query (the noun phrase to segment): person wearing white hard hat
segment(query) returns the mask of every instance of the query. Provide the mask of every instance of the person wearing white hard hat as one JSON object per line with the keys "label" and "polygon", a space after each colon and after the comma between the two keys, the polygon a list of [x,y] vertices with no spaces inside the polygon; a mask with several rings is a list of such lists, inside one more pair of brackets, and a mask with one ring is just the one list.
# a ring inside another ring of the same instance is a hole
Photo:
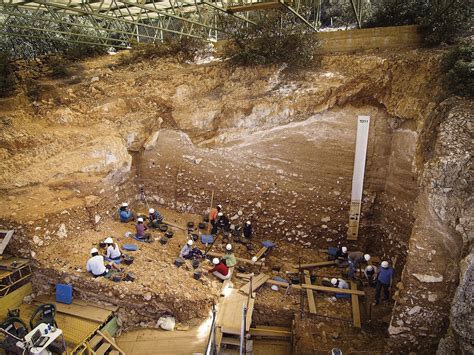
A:
{"label": "person wearing white hard hat", "polygon": [[342,289],[349,289],[349,285],[348,284],[345,280],[338,278],[332,278],[331,280],[331,284],[335,287]]}
{"label": "person wearing white hard hat", "polygon": [[370,287],[374,287],[375,286],[377,277],[378,269],[376,266],[372,265],[367,265],[364,270],[364,275]]}
{"label": "person wearing white hard hat", "polygon": [[233,249],[231,244],[227,244],[226,247],[226,253],[223,257],[223,259],[227,267],[232,268],[236,265],[237,261],[235,256],[233,252]]}
{"label": "person wearing white hard hat", "polygon": [[222,212],[218,212],[218,216],[217,223],[218,227],[226,231],[228,231],[228,230],[230,226],[230,222],[227,216],[221,211]]}
{"label": "person wearing white hard hat", "polygon": [[96,278],[97,277],[106,276],[109,271],[112,267],[109,265],[105,265],[104,262],[104,258],[101,254],[100,256],[97,248],[92,248],[90,252],[91,256],[88,260],[86,266],[86,270],[90,273]]}
{"label": "person wearing white hard hat", "polygon": [[149,209],[149,214],[148,218],[149,222],[149,226],[154,228],[158,228],[161,223],[163,222],[164,218],[158,211],[152,208]]}
{"label": "person wearing white hard hat", "polygon": [[112,237],[109,237],[104,240],[104,242],[106,245],[106,252],[105,259],[109,261],[117,261],[121,259],[121,252],[119,247],[117,243],[114,243]]}
{"label": "person wearing white hard hat", "polygon": [[118,211],[119,216],[120,220],[122,223],[126,223],[134,219],[133,213],[130,209],[128,203],[124,202],[123,202],[119,208]]}
{"label": "person wearing white hard hat", "polygon": [[390,296],[390,290],[392,285],[394,273],[394,269],[389,265],[388,261],[382,261],[380,270],[377,279],[375,294],[375,305],[378,305],[380,301],[381,292],[382,288],[384,292],[384,300],[389,300]]}
{"label": "person wearing white hard hat", "polygon": [[185,244],[181,250],[179,255],[181,258],[188,259],[194,259],[202,257],[202,252],[199,248],[195,246],[193,248],[194,243],[192,239],[189,239],[186,244]]}
{"label": "person wearing white hard hat", "polygon": [[243,234],[246,239],[250,242],[252,235],[253,232],[252,227],[251,221],[246,221],[243,227]]}
{"label": "person wearing white hard hat", "polygon": [[182,258],[187,258],[190,253],[192,249],[193,244],[194,244],[193,240],[189,239],[185,245],[182,248],[179,255]]}
{"label": "person wearing white hard hat", "polygon": [[208,270],[208,273],[211,273],[216,277],[221,280],[226,280],[230,278],[231,277],[231,273],[229,272],[229,268],[218,258],[213,258],[212,262],[214,266],[213,268]]}
{"label": "person wearing white hard hat", "polygon": [[365,254],[359,251],[355,251],[348,254],[349,271],[348,274],[349,278],[353,279],[355,278],[355,274],[360,264],[367,264],[370,259],[370,255],[369,254]]}
{"label": "person wearing white hard hat", "polygon": [[147,227],[144,223],[144,219],[141,217],[140,216],[137,220],[136,226],[136,234],[135,236],[137,240],[146,241],[150,241],[151,235],[148,233],[146,233]]}
{"label": "person wearing white hard hat", "polygon": [[216,234],[217,232],[217,227],[218,213],[221,212],[222,212],[222,205],[218,204],[216,207],[211,209],[209,216],[209,222],[211,223],[212,227],[211,234]]}

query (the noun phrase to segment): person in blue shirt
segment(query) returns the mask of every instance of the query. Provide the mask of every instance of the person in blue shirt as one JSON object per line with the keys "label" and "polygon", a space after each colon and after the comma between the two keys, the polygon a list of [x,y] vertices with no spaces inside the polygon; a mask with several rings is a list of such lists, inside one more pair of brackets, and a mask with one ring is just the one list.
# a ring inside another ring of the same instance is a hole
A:
{"label": "person in blue shirt", "polygon": [[118,210],[119,217],[121,222],[125,223],[130,221],[133,220],[133,213],[130,209],[128,205],[129,204],[125,202],[123,203],[122,203]]}
{"label": "person in blue shirt", "polygon": [[381,268],[378,275],[377,279],[375,297],[375,305],[378,305],[380,301],[381,292],[382,288],[384,292],[384,299],[389,301],[389,292],[392,285],[393,278],[394,274],[394,268],[390,267],[388,261],[383,261],[381,264]]}
{"label": "person in blue shirt", "polygon": [[149,211],[149,226],[154,228],[158,228],[159,226],[163,221],[164,217],[156,210],[152,208],[150,208]]}

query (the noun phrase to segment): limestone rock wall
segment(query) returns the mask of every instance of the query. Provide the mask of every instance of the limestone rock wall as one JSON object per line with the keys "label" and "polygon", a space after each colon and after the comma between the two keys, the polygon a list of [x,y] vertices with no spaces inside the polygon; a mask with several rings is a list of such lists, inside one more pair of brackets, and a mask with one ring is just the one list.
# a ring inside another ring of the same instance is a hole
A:
{"label": "limestone rock wall", "polygon": [[[389,332],[391,336],[390,349],[394,354],[407,350],[428,354],[434,352],[440,339],[446,331],[449,323],[449,311],[455,289],[458,283],[459,269],[458,263],[462,255],[467,252],[472,241],[472,152],[469,148],[472,143],[472,124],[470,116],[473,111],[473,103],[455,99],[449,99],[441,104],[426,123],[426,127],[420,148],[424,153],[423,171],[420,177],[420,193],[417,199],[415,214],[416,218],[410,240],[407,260],[398,289],[393,315]],[[454,301],[451,313],[452,334],[460,341],[459,348],[466,348],[466,334],[472,334],[472,320],[458,316],[472,301],[472,291],[469,280],[462,282]],[[469,267],[464,267],[464,279],[469,276]]]}

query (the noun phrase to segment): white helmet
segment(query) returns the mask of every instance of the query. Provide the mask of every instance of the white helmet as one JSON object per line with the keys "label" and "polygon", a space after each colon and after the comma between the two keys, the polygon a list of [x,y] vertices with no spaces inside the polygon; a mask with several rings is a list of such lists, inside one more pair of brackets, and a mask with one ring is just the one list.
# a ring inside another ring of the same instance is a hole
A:
{"label": "white helmet", "polygon": [[92,248],[90,252],[91,254],[96,253],[98,253],[98,249],[94,247],[95,248]]}
{"label": "white helmet", "polygon": [[347,253],[347,247],[343,246],[342,248],[342,252],[345,253]]}
{"label": "white helmet", "polygon": [[369,254],[365,254],[364,257],[365,260],[368,261],[369,261],[371,257],[370,256]]}
{"label": "white helmet", "polygon": [[219,211],[218,216],[222,217],[220,216],[223,216],[223,212],[220,212]]}
{"label": "white helmet", "polygon": [[150,208],[149,211],[150,214],[154,213],[156,211],[152,208]]}
{"label": "white helmet", "polygon": [[338,281],[337,278],[333,278],[332,277],[331,282],[332,285],[336,285]]}
{"label": "white helmet", "polygon": [[257,262],[258,258],[255,256],[253,256],[251,260],[253,264],[254,263]]}
{"label": "white helmet", "polygon": [[140,216],[137,220],[137,222],[144,222],[143,218],[141,217]]}
{"label": "white helmet", "polygon": [[193,244],[193,239],[192,241],[191,239],[187,241],[187,244],[190,246],[194,245]]}
{"label": "white helmet", "polygon": [[218,265],[220,262],[218,258],[213,258],[212,262],[214,265]]}
{"label": "white helmet", "polygon": [[222,209],[222,205],[220,203],[219,205],[218,203],[217,208]]}
{"label": "white helmet", "polygon": [[121,204],[121,207],[128,207],[128,203],[124,202]]}
{"label": "white helmet", "polygon": [[231,244],[227,244],[226,246],[226,250],[230,251],[231,249],[232,251],[232,245]]}
{"label": "white helmet", "polygon": [[251,225],[251,221],[247,221],[246,223],[247,225]]}
{"label": "white helmet", "polygon": [[381,266],[384,268],[388,268],[389,266],[389,265],[388,261],[382,261]]}
{"label": "white helmet", "polygon": [[113,244],[113,239],[111,237],[107,237],[104,242],[104,243],[109,244]]}
{"label": "white helmet", "polygon": [[367,271],[373,271],[373,266],[372,265],[368,265],[367,267]]}

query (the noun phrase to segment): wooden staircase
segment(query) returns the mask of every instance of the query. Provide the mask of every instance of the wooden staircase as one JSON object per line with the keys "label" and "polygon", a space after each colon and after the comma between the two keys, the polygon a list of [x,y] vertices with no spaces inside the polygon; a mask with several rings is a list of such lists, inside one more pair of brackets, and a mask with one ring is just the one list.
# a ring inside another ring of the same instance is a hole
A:
{"label": "wooden staircase", "polygon": [[102,332],[98,330],[94,336],[87,342],[87,354],[92,355],[125,355],[125,352],[118,347],[114,339],[106,332]]}

